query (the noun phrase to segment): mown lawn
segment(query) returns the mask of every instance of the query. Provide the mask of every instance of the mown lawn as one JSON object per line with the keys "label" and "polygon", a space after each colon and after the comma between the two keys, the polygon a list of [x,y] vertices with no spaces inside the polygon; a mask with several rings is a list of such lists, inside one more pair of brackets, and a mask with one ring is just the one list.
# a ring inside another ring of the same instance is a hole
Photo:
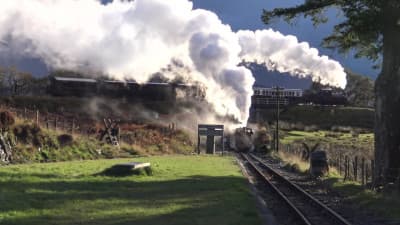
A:
{"label": "mown lawn", "polygon": [[60,163],[16,165],[4,167],[0,167],[0,224],[12,225],[75,224],[94,224],[104,225],[115,224],[119,225],[128,224],[188,224],[192,225],[201,224],[231,224],[260,224],[254,200],[247,186],[246,181],[232,157],[204,156],[166,156],[164,157],[137,158],[132,161],[152,162],[153,176],[137,175],[122,177],[113,177],[97,175],[105,169],[117,163],[131,161],[130,159],[69,162]]}

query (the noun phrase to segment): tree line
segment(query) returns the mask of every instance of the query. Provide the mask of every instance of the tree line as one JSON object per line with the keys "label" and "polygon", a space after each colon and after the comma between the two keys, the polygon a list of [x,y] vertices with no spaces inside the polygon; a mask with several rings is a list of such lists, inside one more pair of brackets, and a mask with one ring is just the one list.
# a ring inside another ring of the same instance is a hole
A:
{"label": "tree line", "polygon": [[32,95],[40,95],[45,94],[46,89],[48,81],[48,77],[34,77],[31,73],[19,71],[14,65],[9,67],[0,67],[0,94],[3,96],[9,96]]}

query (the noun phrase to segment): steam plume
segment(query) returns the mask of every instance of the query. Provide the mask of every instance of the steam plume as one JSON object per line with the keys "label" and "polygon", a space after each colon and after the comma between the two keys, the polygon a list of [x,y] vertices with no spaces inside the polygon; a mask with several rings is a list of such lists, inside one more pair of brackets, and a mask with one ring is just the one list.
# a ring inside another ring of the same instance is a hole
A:
{"label": "steam plume", "polygon": [[127,1],[115,0],[106,6],[95,0],[16,0],[14,1],[3,1],[0,10],[0,40],[6,41],[8,45],[0,45],[0,54],[11,53],[41,58],[50,68],[95,71],[105,73],[117,79],[133,79],[143,83],[149,80],[152,75],[169,64],[172,60],[177,60],[190,69],[190,73],[184,74],[187,79],[204,84],[207,88],[206,99],[219,115],[231,115],[244,124],[248,118],[254,79],[250,71],[239,65],[242,60],[265,62],[268,68],[303,76],[311,76],[313,80],[318,80],[325,84],[342,87],[346,85],[345,71],[337,62],[330,60],[325,56],[320,57],[317,50],[309,47],[307,43],[299,43],[295,37],[283,35],[271,30],[233,32],[229,26],[222,23],[214,13],[199,9],[194,10],[191,2],[187,0],[143,0]]}
{"label": "steam plume", "polygon": [[278,32],[268,29],[270,30],[258,30],[254,32],[250,31],[239,31],[237,34],[242,50],[240,57],[247,61],[255,61],[265,63],[267,68],[280,71],[278,72],[286,72],[303,77],[311,76],[313,81],[317,81],[323,84],[328,85],[345,88],[347,82],[344,70],[338,62],[331,60],[326,56],[319,56],[318,50],[314,48],[310,48],[309,44],[305,42],[299,43],[296,37],[291,35],[285,36]]}

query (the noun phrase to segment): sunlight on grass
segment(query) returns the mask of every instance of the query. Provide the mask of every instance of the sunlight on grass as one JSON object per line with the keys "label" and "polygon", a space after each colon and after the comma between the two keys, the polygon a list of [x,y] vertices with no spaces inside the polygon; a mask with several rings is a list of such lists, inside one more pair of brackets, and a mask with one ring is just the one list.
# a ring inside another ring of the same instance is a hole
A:
{"label": "sunlight on grass", "polygon": [[350,145],[354,145],[356,143],[361,143],[365,145],[371,145],[374,141],[374,135],[371,133],[364,134],[360,134],[355,137],[350,133],[345,133],[328,131],[324,131],[315,131],[311,132],[303,131],[288,131],[282,139],[281,142],[284,144],[291,144],[297,141],[302,141],[307,143],[310,142],[316,142],[332,144]]}
{"label": "sunlight on grass", "polygon": [[307,173],[309,170],[310,165],[309,162],[302,160],[299,156],[283,152],[284,151],[281,151],[277,153],[273,153],[273,157],[278,159],[282,161],[285,164],[284,167],[295,172],[303,173]]}
{"label": "sunlight on grass", "polygon": [[375,191],[365,188],[358,182],[354,181],[343,181],[343,177],[339,175],[336,169],[332,167],[328,176],[323,179],[324,184],[333,190],[337,191],[348,200],[354,203],[357,203],[357,207],[365,207],[372,210],[385,217],[396,219],[400,219],[400,196],[398,193],[394,192],[387,193],[383,192],[379,193]]}
{"label": "sunlight on grass", "polygon": [[167,156],[163,157],[135,158],[134,161],[152,162],[153,176],[141,175],[136,175],[124,177],[111,177],[95,175],[117,163],[132,161],[128,159],[69,162],[45,164],[18,165],[0,168],[0,223],[9,225],[18,224],[30,225],[39,224],[155,224],[260,224],[254,201],[248,189],[246,181],[232,157],[192,156]]}

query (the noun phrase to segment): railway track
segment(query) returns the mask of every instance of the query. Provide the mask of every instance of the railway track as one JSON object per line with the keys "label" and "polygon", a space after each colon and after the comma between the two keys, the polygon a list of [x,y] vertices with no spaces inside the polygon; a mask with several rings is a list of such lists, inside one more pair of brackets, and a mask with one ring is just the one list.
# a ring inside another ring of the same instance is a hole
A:
{"label": "railway track", "polygon": [[324,204],[295,184],[284,177],[278,172],[266,164],[263,160],[252,154],[242,154],[240,156],[248,162],[248,166],[253,169],[272,190],[279,197],[280,201],[287,205],[288,210],[296,219],[296,223],[307,225],[352,225],[348,221]]}

